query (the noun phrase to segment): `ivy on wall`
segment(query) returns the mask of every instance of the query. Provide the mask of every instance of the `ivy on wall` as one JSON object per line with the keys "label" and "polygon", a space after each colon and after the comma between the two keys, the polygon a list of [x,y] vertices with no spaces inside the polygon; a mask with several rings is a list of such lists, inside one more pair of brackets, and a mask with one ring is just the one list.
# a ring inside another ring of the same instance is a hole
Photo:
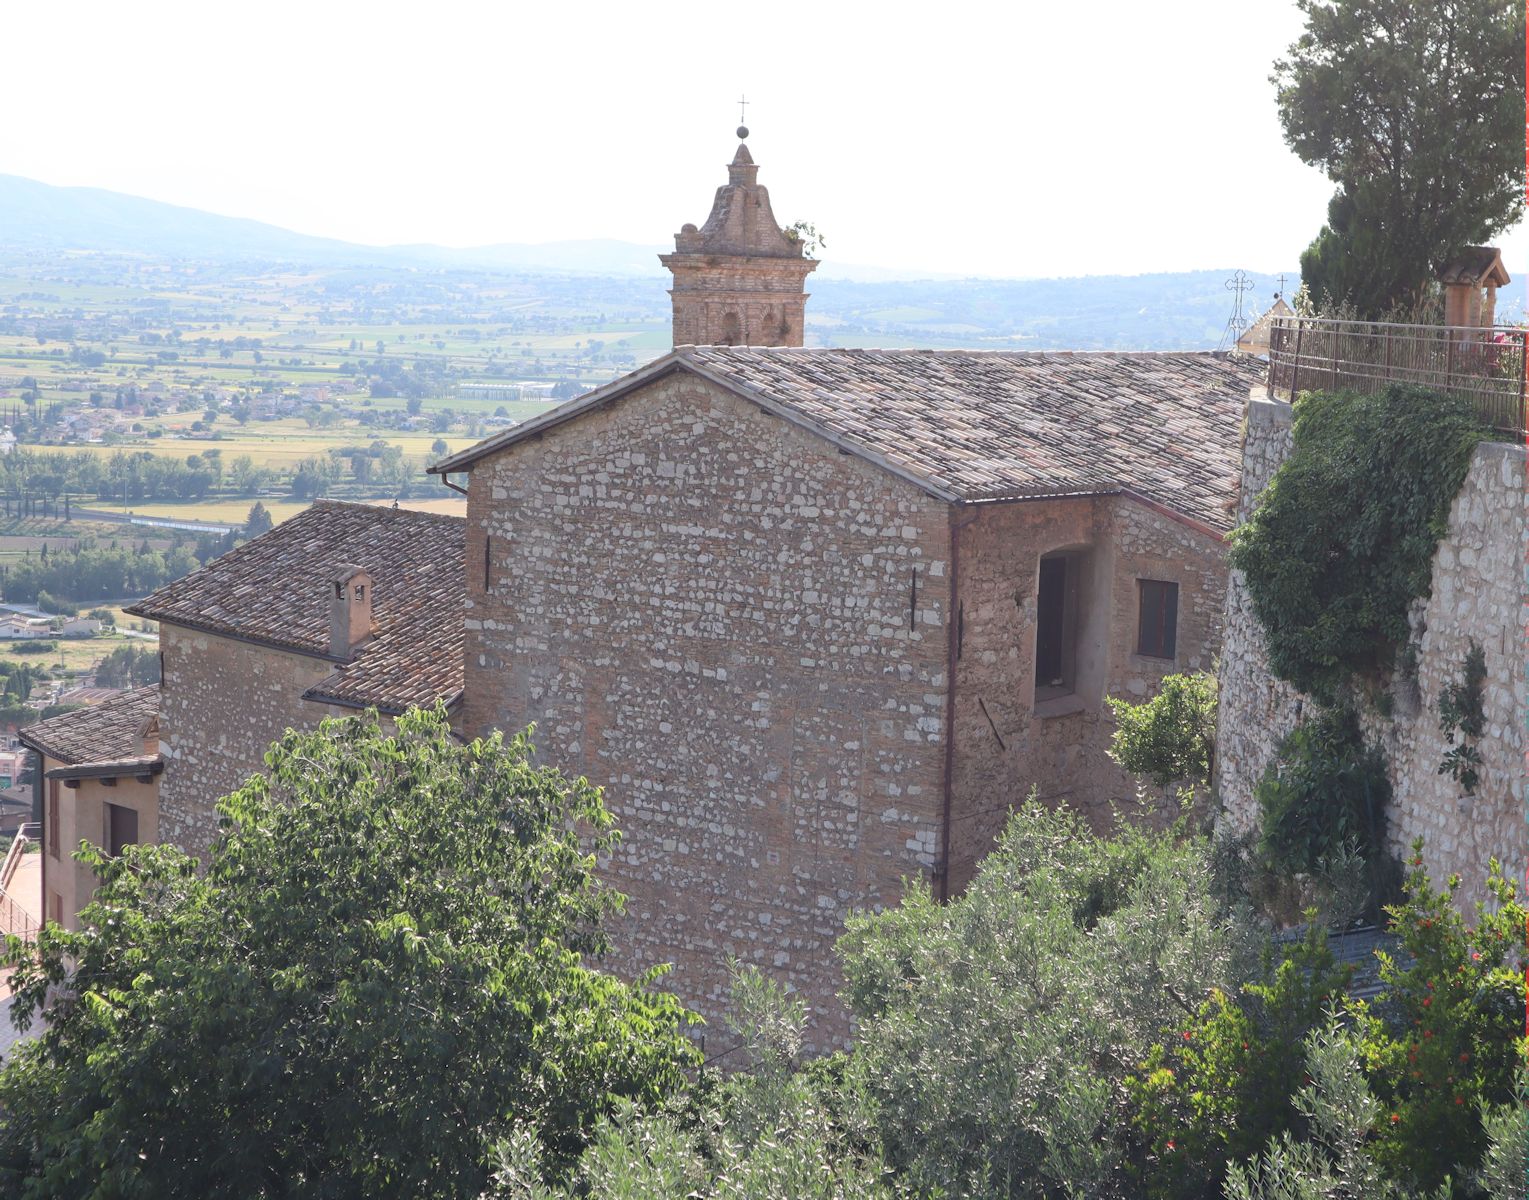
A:
{"label": "ivy on wall", "polygon": [[1464,660],[1460,679],[1445,686],[1441,694],[1438,707],[1441,728],[1450,746],[1439,766],[1439,774],[1447,774],[1459,781],[1466,796],[1474,795],[1479,782],[1480,754],[1476,743],[1485,731],[1484,686],[1487,673],[1483,647],[1472,638]]}
{"label": "ivy on wall", "polygon": [[1348,707],[1324,710],[1302,722],[1282,742],[1275,762],[1255,790],[1262,814],[1261,855],[1270,866],[1290,874],[1309,874],[1346,855],[1356,855],[1369,864],[1379,860],[1384,842],[1384,810],[1391,794],[1382,753],[1365,743],[1355,711]]}
{"label": "ivy on wall", "polygon": [[1303,394],[1295,404],[1292,452],[1275,474],[1248,522],[1233,532],[1229,562],[1245,576],[1253,611],[1264,631],[1270,668],[1276,676],[1325,704],[1337,704],[1363,684],[1380,681],[1409,637],[1408,610],[1414,600],[1429,594],[1433,553],[1446,530],[1450,507],[1464,481],[1475,446],[1485,435],[1466,401],[1414,387],[1394,385],[1379,395],[1315,392]]}

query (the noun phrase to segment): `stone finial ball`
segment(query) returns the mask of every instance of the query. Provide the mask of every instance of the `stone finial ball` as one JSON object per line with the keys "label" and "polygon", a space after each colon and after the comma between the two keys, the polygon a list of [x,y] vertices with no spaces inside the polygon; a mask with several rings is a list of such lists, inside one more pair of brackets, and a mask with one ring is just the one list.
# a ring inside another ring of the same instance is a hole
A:
{"label": "stone finial ball", "polygon": [[739,139],[746,139],[749,135],[749,129],[744,125],[740,125],[736,132]]}

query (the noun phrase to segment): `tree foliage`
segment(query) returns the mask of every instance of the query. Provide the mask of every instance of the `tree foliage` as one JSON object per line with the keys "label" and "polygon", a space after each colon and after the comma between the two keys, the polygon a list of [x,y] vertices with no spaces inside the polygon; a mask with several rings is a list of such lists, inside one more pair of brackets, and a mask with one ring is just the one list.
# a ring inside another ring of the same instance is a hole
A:
{"label": "tree foliage", "polygon": [[325,722],[316,732],[289,732],[267,755],[268,776],[258,776],[220,803],[225,825],[203,876],[192,859],[169,846],[134,846],[115,861],[81,850],[103,880],[77,934],[47,925],[36,947],[8,946],[24,1007],[38,1006],[56,989],[47,1029],[0,1070],[0,1191],[15,1196],[476,1196],[488,1180],[492,1145],[521,1124],[555,1165],[576,1155],[597,1118],[621,1097],[653,1103],[676,1085],[692,1056],[678,1002],[641,982],[629,986],[584,964],[605,946],[600,923],[619,903],[592,875],[594,859],[615,837],[596,789],[532,764],[525,737],[457,743],[441,709],[404,714],[391,734],[372,716]]}
{"label": "tree foliage", "polygon": [[249,510],[243,529],[244,538],[252,539],[270,531],[273,527],[273,521],[268,511],[261,502],[256,501]]}
{"label": "tree foliage", "polygon": [[1356,713],[1350,708],[1323,710],[1303,721],[1281,741],[1276,755],[1255,791],[1261,814],[1260,852],[1273,867],[1288,874],[1310,874],[1349,851],[1372,863],[1384,853],[1384,815],[1391,793],[1383,755],[1365,742]]}
{"label": "tree foliage", "polygon": [[1321,924],[1310,920],[1304,940],[1276,955],[1272,945],[1265,950],[1259,973],[1228,992],[1216,988],[1178,1032],[1153,1048],[1137,1074],[1127,1080],[1134,1106],[1132,1121],[1142,1140],[1141,1175],[1147,1200],[1193,1200],[1220,1195],[1228,1165],[1250,1159],[1272,1138],[1301,1125],[1295,1099],[1305,1071],[1304,1038],[1325,1023],[1328,1011],[1345,993],[1354,969],[1337,964]]}
{"label": "tree foliage", "polygon": [[806,1006],[755,970],[734,971],[732,1026],[752,1060],[735,1063],[741,1070],[724,1078],[708,1072],[683,1107],[651,1112],[628,1104],[603,1121],[570,1177],[546,1186],[547,1168],[537,1141],[523,1127],[499,1147],[493,1200],[789,1200],[888,1200],[905,1195],[871,1147],[836,1120],[843,1103],[834,1090],[843,1083],[829,1071],[800,1068]]}
{"label": "tree foliage", "polygon": [[95,686],[109,688],[125,688],[142,686],[160,681],[160,665],[158,651],[148,646],[123,645],[114,649],[97,664],[94,674]]}
{"label": "tree foliage", "polygon": [[1362,316],[1377,317],[1415,302],[1438,269],[1460,248],[1487,240],[1519,219],[1521,204],[1525,13],[1516,0],[1297,0],[1307,27],[1273,71],[1286,141],[1302,160],[1323,170],[1337,186],[1326,224],[1301,259],[1302,277],[1314,296],[1354,307]]}
{"label": "tree foliage", "polygon": [[1414,600],[1429,595],[1434,554],[1482,433],[1467,401],[1395,384],[1379,395],[1307,392],[1295,402],[1292,451],[1276,472],[1248,522],[1233,532],[1229,562],[1244,574],[1253,611],[1263,629],[1271,672],[1300,690],[1329,704],[1345,699],[1360,681],[1373,680],[1391,667],[1396,652],[1410,637],[1408,610]]}
{"label": "tree foliage", "polygon": [[1181,781],[1208,785],[1212,775],[1217,709],[1217,687],[1215,677],[1203,672],[1190,675],[1175,674],[1164,677],[1158,695],[1140,704],[1109,698],[1108,702],[1117,724],[1109,753],[1124,769],[1161,787]]}
{"label": "tree foliage", "polygon": [[999,845],[962,898],[942,907],[926,890],[915,890],[897,910],[854,918],[840,943],[851,1007],[858,1021],[857,1044],[846,1070],[853,1087],[868,1098],[886,1159],[918,1194],[1019,1198],[1116,1194],[1128,1158],[1128,1076],[1161,1038],[1191,1016],[1206,987],[1227,984],[1237,942],[1216,902],[1203,844],[1132,831],[1105,839],[1090,833],[1075,814],[1047,811],[1032,799],[1015,814]]}

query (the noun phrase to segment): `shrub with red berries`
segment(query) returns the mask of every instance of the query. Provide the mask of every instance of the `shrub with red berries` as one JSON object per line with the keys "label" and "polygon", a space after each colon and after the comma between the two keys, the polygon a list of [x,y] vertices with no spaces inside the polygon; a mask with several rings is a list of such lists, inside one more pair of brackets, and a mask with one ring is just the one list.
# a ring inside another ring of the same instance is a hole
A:
{"label": "shrub with red berries", "polygon": [[1371,1152],[1389,1177],[1409,1181],[1425,1192],[1479,1167],[1488,1141],[1481,1121],[1481,1106],[1511,1103],[1525,1066],[1524,1009],[1525,907],[1495,861],[1491,865],[1488,903],[1478,905],[1475,923],[1468,923],[1453,901],[1460,882],[1456,876],[1436,891],[1421,864],[1421,839],[1415,844],[1403,902],[1386,909],[1403,952],[1395,956],[1378,952],[1385,993],[1372,1004],[1353,1003],[1349,1006],[1362,1034],[1362,1059],[1372,1090],[1390,1117],[1377,1131]]}

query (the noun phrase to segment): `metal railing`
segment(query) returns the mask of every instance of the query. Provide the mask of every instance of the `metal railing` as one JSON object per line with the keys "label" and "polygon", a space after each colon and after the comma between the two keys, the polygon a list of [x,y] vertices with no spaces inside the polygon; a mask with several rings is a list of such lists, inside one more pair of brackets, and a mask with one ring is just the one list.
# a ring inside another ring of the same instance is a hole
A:
{"label": "metal railing", "polygon": [[39,930],[39,923],[16,898],[6,892],[0,891],[0,934],[12,934],[27,942],[36,941]]}
{"label": "metal railing", "polygon": [[1271,398],[1292,399],[1301,391],[1342,389],[1374,393],[1393,383],[1416,385],[1469,400],[1482,422],[1498,434],[1522,441],[1525,435],[1526,332],[1523,328],[1434,326],[1279,316],[1270,325],[1268,393]]}
{"label": "metal railing", "polygon": [[22,857],[26,852],[30,843],[40,838],[40,824],[26,823],[20,826],[13,838],[4,860],[0,865],[0,893],[8,888]]}

